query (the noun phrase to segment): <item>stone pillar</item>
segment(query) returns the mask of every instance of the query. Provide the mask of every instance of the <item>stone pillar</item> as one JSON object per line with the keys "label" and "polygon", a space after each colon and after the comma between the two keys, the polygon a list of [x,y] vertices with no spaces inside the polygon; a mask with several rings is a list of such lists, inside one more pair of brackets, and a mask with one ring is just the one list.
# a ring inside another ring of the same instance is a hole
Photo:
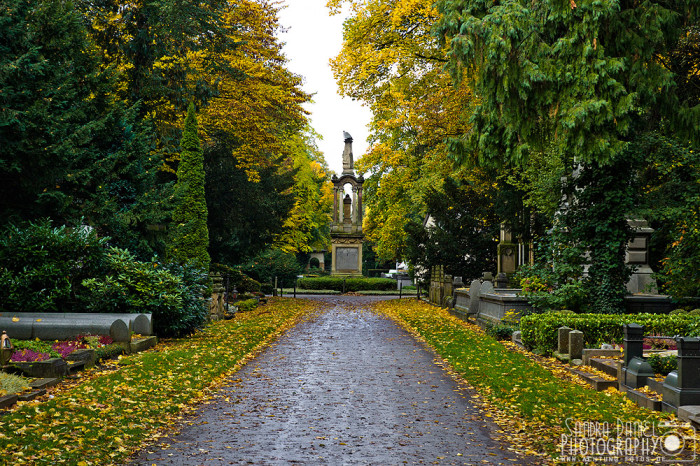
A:
{"label": "stone pillar", "polygon": [[558,328],[558,344],[557,353],[564,355],[565,354],[569,354],[569,334],[572,330],[568,327],[566,326]]}
{"label": "stone pillar", "polygon": [[575,360],[581,360],[583,356],[584,338],[583,332],[576,330],[571,330],[568,335],[568,341],[570,361],[572,362]]}
{"label": "stone pillar", "polygon": [[359,219],[358,214],[357,208],[358,198],[358,188],[353,186],[352,191],[352,222],[353,224],[357,224]]}
{"label": "stone pillar", "polygon": [[636,357],[641,359],[643,356],[643,337],[644,327],[638,324],[633,323],[624,325],[624,366],[628,366],[632,359]]}
{"label": "stone pillar", "polygon": [[336,223],[339,221],[338,210],[339,203],[338,200],[338,187],[334,187],[334,191],[333,212],[333,222]]}
{"label": "stone pillar", "polygon": [[696,338],[688,338],[682,337],[677,339],[678,353],[678,369],[669,373],[665,380],[662,388],[663,402],[663,408],[667,411],[675,411],[678,407],[685,406],[695,406],[700,405],[700,339]]}
{"label": "stone pillar", "polygon": [[681,389],[693,389],[700,390],[700,339],[696,338],[686,338],[682,337],[677,339],[678,355],[678,387]]}
{"label": "stone pillar", "polygon": [[[363,220],[363,206],[362,197],[363,191],[362,186],[361,184],[358,188],[357,206],[358,220],[358,225],[361,232]],[[359,180],[362,183],[364,180],[361,176]]]}

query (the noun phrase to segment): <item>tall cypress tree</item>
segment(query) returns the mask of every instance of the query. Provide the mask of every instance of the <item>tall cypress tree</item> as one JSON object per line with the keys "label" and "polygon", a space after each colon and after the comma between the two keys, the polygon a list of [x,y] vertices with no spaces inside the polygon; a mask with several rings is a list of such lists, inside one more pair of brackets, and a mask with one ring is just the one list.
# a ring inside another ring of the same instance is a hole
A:
{"label": "tall cypress tree", "polygon": [[172,221],[171,238],[168,248],[169,258],[175,262],[186,263],[191,261],[208,270],[210,262],[210,257],[208,252],[209,240],[209,234],[207,224],[208,213],[205,196],[205,181],[204,160],[199,138],[194,104],[190,102],[181,143],[181,152],[177,175],[176,191],[178,195]]}

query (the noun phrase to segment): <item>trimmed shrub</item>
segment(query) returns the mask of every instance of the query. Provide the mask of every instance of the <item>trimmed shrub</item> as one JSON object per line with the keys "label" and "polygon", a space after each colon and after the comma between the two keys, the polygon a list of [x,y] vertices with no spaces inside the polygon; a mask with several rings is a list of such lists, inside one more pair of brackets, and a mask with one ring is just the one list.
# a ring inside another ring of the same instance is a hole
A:
{"label": "trimmed shrub", "polygon": [[691,336],[700,335],[700,316],[684,314],[680,315],[634,314],[623,315],[615,314],[575,314],[554,312],[556,313],[535,314],[523,317],[520,321],[523,343],[530,347],[537,348],[550,353],[557,348],[557,329],[563,326],[582,331],[584,335],[584,344],[589,347],[595,346],[601,342],[616,343],[621,343],[623,339],[623,325],[633,323],[643,325],[647,334],[672,336],[676,335]]}
{"label": "trimmed shrub", "polygon": [[383,278],[351,278],[343,279],[342,277],[324,276],[323,277],[305,278],[298,281],[298,289],[321,290],[328,290],[343,291],[343,282],[345,279],[345,292],[353,292],[369,290],[376,290],[380,291],[391,290],[396,290],[396,281],[391,279]]}

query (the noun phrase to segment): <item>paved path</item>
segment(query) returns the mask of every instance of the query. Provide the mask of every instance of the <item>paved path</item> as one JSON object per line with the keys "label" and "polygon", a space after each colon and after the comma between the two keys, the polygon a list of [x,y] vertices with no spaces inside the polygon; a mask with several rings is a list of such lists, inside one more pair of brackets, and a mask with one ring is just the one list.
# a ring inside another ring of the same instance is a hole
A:
{"label": "paved path", "polygon": [[470,401],[470,395],[459,387],[443,369],[434,363],[434,355],[393,322],[366,310],[369,303],[377,298],[353,297],[328,298],[335,306],[317,319],[298,325],[233,376],[236,383],[223,389],[215,402],[202,407],[197,416],[181,428],[179,434],[167,439],[168,448],[155,447],[137,457],[136,463],[145,465],[294,464],[363,464],[382,465],[407,464],[523,464],[504,444],[493,440],[494,425],[486,423],[481,413]]}

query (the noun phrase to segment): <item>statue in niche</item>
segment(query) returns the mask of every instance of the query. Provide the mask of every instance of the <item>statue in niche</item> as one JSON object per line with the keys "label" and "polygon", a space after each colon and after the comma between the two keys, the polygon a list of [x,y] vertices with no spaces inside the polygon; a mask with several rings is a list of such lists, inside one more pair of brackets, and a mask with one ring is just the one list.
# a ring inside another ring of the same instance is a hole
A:
{"label": "statue in niche", "polygon": [[354,166],[352,149],[352,145],[353,139],[351,135],[345,131],[343,131],[344,140],[345,144],[343,153],[342,157],[343,159],[343,170],[342,174],[345,175],[345,174],[354,175]]}

